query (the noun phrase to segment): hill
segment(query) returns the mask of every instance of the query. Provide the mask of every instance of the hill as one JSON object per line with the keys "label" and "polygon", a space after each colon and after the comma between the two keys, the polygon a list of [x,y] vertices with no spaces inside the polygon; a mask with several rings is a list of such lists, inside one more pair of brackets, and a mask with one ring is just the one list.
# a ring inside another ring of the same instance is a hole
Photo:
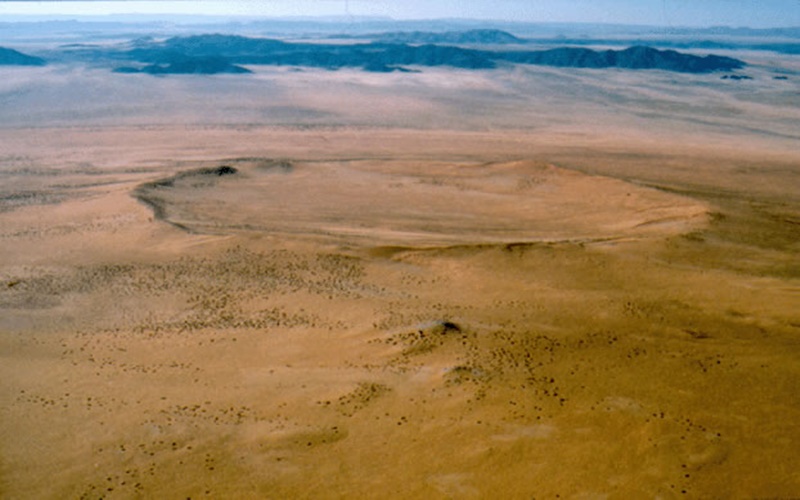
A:
{"label": "hill", "polygon": [[700,73],[738,69],[746,65],[742,61],[727,57],[712,55],[702,56],[680,53],[673,50],[660,50],[644,46],[636,46],[617,51],[613,50],[595,51],[590,49],[569,47],[538,51],[505,52],[501,55],[504,60],[519,63],[565,67],[598,68],[653,69],[689,73]]}
{"label": "hill", "polygon": [[145,73],[154,75],[173,74],[216,74],[225,73],[238,74],[251,73],[251,71],[243,67],[233,64],[225,58],[212,56],[204,57],[189,57],[181,55],[175,56],[170,60],[160,63],[147,65],[142,68],[126,67],[121,67],[113,70],[118,73]]}
{"label": "hill", "polygon": [[517,44],[526,43],[526,40],[517,37],[503,30],[491,29],[474,29],[470,30],[441,32],[416,31],[408,32],[392,32],[363,36],[359,38],[368,38],[378,41],[388,43],[425,44]]}
{"label": "hill", "polygon": [[220,57],[234,64],[251,64],[316,67],[330,69],[353,67],[373,71],[404,65],[431,66],[446,66],[465,69],[492,69],[500,62],[568,67],[597,68],[655,69],[693,73],[734,70],[744,66],[744,62],[732,58],[710,55],[702,57],[669,50],[660,50],[643,46],[637,46],[617,51],[611,50],[597,51],[586,48],[565,47],[541,51],[495,50],[483,50],[435,44],[414,45],[403,43],[385,43],[379,42],[347,44],[293,43],[269,39],[216,34],[176,37],[132,49],[126,55],[131,59],[154,65],[148,72],[206,73],[206,66],[210,65],[214,72],[242,72],[231,67],[218,66]]}
{"label": "hill", "polygon": [[41,66],[46,64],[44,59],[37,57],[27,55],[13,49],[0,47],[0,65],[13,65],[36,66]]}
{"label": "hill", "polygon": [[290,43],[278,40],[214,34],[172,38],[162,42],[129,51],[129,57],[143,62],[164,63],[182,55],[189,57],[224,57],[236,64],[253,64],[314,67],[337,69],[345,67],[378,68],[401,65],[446,66],[471,69],[481,69],[494,68],[495,64],[486,52],[455,47],[428,44],[421,46],[379,43],[347,44]]}

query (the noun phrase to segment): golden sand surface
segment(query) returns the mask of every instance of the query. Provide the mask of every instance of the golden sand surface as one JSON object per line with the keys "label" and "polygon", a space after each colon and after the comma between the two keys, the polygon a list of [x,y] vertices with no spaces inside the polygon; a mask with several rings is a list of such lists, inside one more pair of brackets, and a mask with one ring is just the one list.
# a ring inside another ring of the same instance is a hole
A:
{"label": "golden sand surface", "polygon": [[758,160],[758,148],[683,150],[594,142],[576,148],[572,139],[534,134],[391,130],[207,129],[158,128],[6,130],[6,183],[20,195],[15,206],[0,213],[0,356],[2,429],[0,433],[0,490],[4,498],[710,498],[796,495],[800,488],[799,301],[797,173],[790,153],[770,158],[757,173],[744,167]]}

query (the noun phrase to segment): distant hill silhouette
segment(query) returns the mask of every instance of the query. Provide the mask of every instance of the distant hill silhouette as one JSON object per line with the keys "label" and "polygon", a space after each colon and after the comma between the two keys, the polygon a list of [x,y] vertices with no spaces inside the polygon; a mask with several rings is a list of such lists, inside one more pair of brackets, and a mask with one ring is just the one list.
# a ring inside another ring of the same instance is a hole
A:
{"label": "distant hill silhouette", "polygon": [[392,32],[361,36],[357,37],[387,43],[420,44],[515,44],[526,43],[526,40],[517,37],[503,30],[491,29],[473,29],[473,30],[438,32],[419,31],[405,32]]}
{"label": "distant hill silhouette", "polygon": [[[214,34],[170,38],[162,42],[143,44],[127,52],[127,57],[150,65],[139,71],[157,74],[168,73],[196,73],[247,72],[235,64],[254,64],[315,67],[333,69],[356,67],[369,71],[383,72],[398,69],[402,66],[447,66],[466,69],[492,69],[500,62],[565,67],[598,68],[654,69],[693,73],[734,70],[743,67],[745,63],[736,59],[712,55],[702,57],[669,50],[658,50],[650,47],[638,46],[616,51],[610,50],[597,51],[586,48],[567,47],[536,51],[502,50],[485,50],[427,43],[422,45],[377,42],[347,44],[293,43],[270,39]],[[459,37],[488,36],[493,39],[499,35],[481,30],[461,32]],[[128,67],[117,71],[135,71]]]}
{"label": "distant hill silhouette", "polygon": [[128,52],[130,57],[143,62],[166,63],[179,56],[198,57],[224,57],[236,64],[257,64],[317,67],[335,69],[346,67],[379,68],[402,65],[440,66],[445,65],[462,68],[475,69],[495,68],[495,64],[485,52],[448,46],[432,45],[414,46],[402,44],[369,43],[361,44],[348,44],[289,43],[278,40],[214,34],[171,38],[161,43],[135,49]]}
{"label": "distant hill silhouette", "polygon": [[252,73],[247,69],[233,64],[228,60],[222,57],[216,56],[194,57],[173,54],[170,59],[158,63],[145,66],[143,68],[125,67],[118,68],[113,71],[120,73],[145,73],[154,75],[175,74],[210,74],[231,73],[235,74]]}
{"label": "distant hill silhouette", "polygon": [[590,49],[569,47],[538,51],[506,52],[501,56],[504,60],[521,63],[565,67],[598,68],[655,69],[678,72],[700,73],[738,69],[744,66],[743,62],[732,58],[714,55],[700,56],[685,54],[672,50],[660,50],[644,46],[636,46],[617,51],[613,50],[595,51]]}
{"label": "distant hill silhouette", "polygon": [[45,65],[45,60],[38,57],[27,55],[13,49],[0,47],[0,65],[13,65],[36,66],[40,66]]}

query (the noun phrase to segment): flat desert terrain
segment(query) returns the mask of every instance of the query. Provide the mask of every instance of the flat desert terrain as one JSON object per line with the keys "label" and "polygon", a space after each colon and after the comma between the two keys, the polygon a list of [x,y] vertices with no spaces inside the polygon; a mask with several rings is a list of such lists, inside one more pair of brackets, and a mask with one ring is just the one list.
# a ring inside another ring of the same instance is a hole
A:
{"label": "flat desert terrain", "polygon": [[[151,77],[60,65],[4,71],[0,94],[0,498],[787,498],[800,496],[800,78],[796,57],[748,55],[753,81],[721,81],[719,75],[690,75],[661,72],[510,67],[487,71],[432,69],[408,74],[254,68],[254,75]],[[792,78],[772,79],[776,66]]]}

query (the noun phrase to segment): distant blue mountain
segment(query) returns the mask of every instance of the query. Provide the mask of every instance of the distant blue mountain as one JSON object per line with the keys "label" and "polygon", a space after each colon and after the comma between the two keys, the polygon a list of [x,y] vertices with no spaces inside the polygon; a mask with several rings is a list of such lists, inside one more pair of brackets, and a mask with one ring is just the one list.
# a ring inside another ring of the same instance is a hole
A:
{"label": "distant blue mountain", "polygon": [[131,58],[144,62],[163,63],[180,56],[197,57],[224,57],[236,64],[252,64],[318,67],[332,69],[347,67],[360,67],[364,68],[402,65],[445,66],[473,69],[495,68],[495,64],[486,52],[455,47],[429,44],[420,46],[378,43],[352,44],[289,43],[278,40],[214,34],[172,38],[160,43],[138,48],[128,52]]}
{"label": "distant blue mountain", "polygon": [[[142,44],[126,53],[128,58],[151,65],[138,71],[157,74],[166,73],[196,73],[247,72],[236,64],[251,64],[317,67],[331,69],[354,67],[372,71],[403,70],[402,66],[446,66],[465,69],[491,69],[502,63],[531,64],[562,67],[648,69],[693,73],[734,70],[743,67],[745,63],[736,59],[714,55],[700,56],[642,46],[631,47],[623,50],[592,50],[587,48],[565,47],[547,50],[530,51],[520,50],[486,50],[428,43],[420,45],[380,42],[347,44],[311,43],[293,43],[269,39],[215,34],[171,38],[162,42]],[[132,72],[131,68],[123,68],[117,71]]]}
{"label": "distant blue mountain", "polygon": [[216,56],[191,57],[183,55],[173,54],[171,58],[160,62],[156,64],[151,64],[141,68],[127,67],[123,67],[113,70],[118,73],[143,73],[155,75],[178,74],[209,74],[231,73],[235,74],[252,73],[247,69],[233,64],[225,58]]}
{"label": "distant blue mountain", "polygon": [[746,65],[741,61],[727,57],[713,55],[701,56],[680,53],[673,50],[660,50],[644,46],[636,46],[617,51],[613,50],[597,51],[584,48],[560,48],[538,51],[505,52],[502,56],[504,60],[520,63],[567,67],[597,68],[654,69],[690,73],[700,73],[738,69]]}
{"label": "distant blue mountain", "polygon": [[405,31],[360,35],[352,37],[338,37],[342,38],[351,38],[368,39],[385,43],[420,44],[519,44],[526,43],[526,40],[517,37],[506,31],[495,29],[474,29],[470,30],[438,32],[422,31]]}
{"label": "distant blue mountain", "polygon": [[528,44],[549,45],[557,44],[567,46],[607,46],[611,47],[645,45],[664,49],[668,48],[675,49],[726,50],[746,50],[769,51],[795,55],[800,54],[800,43],[792,41],[777,42],[749,41],[740,39],[736,40],[680,39],[656,38],[641,39],[609,38],[568,38],[564,37],[556,38],[533,38],[525,40]]}
{"label": "distant blue mountain", "polygon": [[46,64],[45,60],[37,57],[27,55],[12,49],[0,47],[0,65],[11,65],[34,66],[41,66]]}

